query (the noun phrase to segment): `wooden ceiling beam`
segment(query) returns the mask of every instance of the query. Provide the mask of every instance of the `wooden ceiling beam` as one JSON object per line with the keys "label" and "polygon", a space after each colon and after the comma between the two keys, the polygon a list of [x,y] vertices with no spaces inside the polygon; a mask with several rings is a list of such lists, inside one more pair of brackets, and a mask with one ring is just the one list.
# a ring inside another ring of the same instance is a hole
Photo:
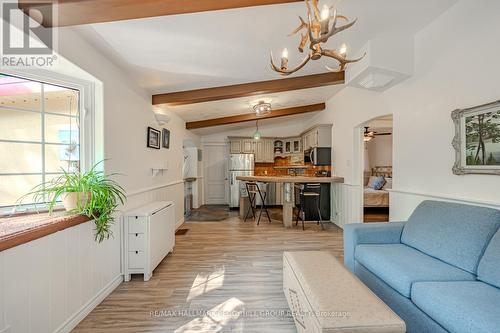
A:
{"label": "wooden ceiling beam", "polygon": [[330,85],[343,84],[345,79],[344,72],[330,72],[327,73],[279,79],[249,83],[235,85],[185,91],[168,93],[153,95],[152,100],[152,105],[167,104],[173,106],[191,104],[244,97],[281,92],[320,87]]}
{"label": "wooden ceiling beam", "polygon": [[[198,1],[194,0],[68,0],[48,0],[44,1],[36,0],[20,0],[18,7],[26,13],[31,9],[38,9],[44,16],[44,20],[42,24],[46,27],[58,27],[97,23],[162,16],[220,10],[255,6],[279,4],[297,2],[303,0],[202,0]],[[49,14],[52,8],[46,3],[57,3],[57,18],[52,20]]]}
{"label": "wooden ceiling beam", "polygon": [[320,103],[318,104],[306,105],[302,106],[280,109],[274,110],[270,113],[266,115],[261,116],[257,116],[255,113],[251,113],[233,116],[224,117],[198,121],[186,122],[186,129],[195,129],[215,126],[231,124],[266,119],[288,116],[305,113],[312,112],[320,111],[324,110],[326,106],[325,103]]}

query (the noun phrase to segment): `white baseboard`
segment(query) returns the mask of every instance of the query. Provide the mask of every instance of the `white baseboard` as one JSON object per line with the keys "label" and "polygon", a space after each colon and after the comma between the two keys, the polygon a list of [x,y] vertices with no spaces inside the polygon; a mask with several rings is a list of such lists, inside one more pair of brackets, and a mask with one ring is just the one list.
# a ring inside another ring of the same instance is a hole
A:
{"label": "white baseboard", "polygon": [[175,229],[176,231],[185,221],[184,217],[183,216],[181,219],[176,222]]}
{"label": "white baseboard", "polygon": [[123,280],[123,275],[121,274],[116,277],[95,295],[93,299],[88,302],[77,312],[57,329],[56,329],[55,333],[69,333],[95,308],[115,289],[120,285]]}

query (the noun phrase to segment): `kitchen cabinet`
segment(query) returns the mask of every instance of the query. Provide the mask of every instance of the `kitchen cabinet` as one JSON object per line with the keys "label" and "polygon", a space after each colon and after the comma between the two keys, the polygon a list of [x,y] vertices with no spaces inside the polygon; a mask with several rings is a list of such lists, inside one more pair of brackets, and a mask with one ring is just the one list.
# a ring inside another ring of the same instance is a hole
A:
{"label": "kitchen cabinet", "polygon": [[265,162],[270,163],[274,163],[274,140],[272,139],[266,139],[265,142]]}
{"label": "kitchen cabinet", "polygon": [[253,139],[243,139],[242,142],[242,153],[255,153],[255,145],[256,147],[255,140]]}
{"label": "kitchen cabinet", "polygon": [[260,163],[273,163],[274,161],[274,143],[272,139],[262,139],[258,140],[255,140],[255,162]]}
{"label": "kitchen cabinet", "polygon": [[240,139],[231,139],[230,142],[230,153],[233,154],[237,154],[242,152],[242,140]]}
{"label": "kitchen cabinet", "polygon": [[302,151],[301,138],[289,138],[284,140],[284,153],[287,154],[299,153]]}
{"label": "kitchen cabinet", "polygon": [[331,147],[332,141],[332,125],[318,125],[305,132],[302,137],[303,143],[303,149],[306,150],[317,147]]}

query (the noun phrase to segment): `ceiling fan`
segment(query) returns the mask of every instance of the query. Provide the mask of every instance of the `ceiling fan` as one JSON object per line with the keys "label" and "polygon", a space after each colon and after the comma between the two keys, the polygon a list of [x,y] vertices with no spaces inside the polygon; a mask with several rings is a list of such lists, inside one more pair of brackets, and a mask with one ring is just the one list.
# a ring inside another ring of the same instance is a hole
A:
{"label": "ceiling fan", "polygon": [[370,131],[369,127],[367,126],[366,125],[365,130],[363,134],[365,143],[366,142],[370,141],[373,139],[377,136],[389,135],[393,135],[392,134],[391,132],[379,133],[374,131]]}

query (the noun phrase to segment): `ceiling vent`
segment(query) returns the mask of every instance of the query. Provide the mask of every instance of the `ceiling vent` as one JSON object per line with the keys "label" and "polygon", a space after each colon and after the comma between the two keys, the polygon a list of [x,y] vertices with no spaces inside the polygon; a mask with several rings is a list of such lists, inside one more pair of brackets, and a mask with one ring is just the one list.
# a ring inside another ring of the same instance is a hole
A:
{"label": "ceiling vent", "polygon": [[395,78],[393,76],[382,74],[368,74],[368,75],[358,81],[358,85],[364,88],[369,89],[379,89],[384,88],[384,87],[389,85]]}
{"label": "ceiling vent", "polygon": [[348,85],[380,92],[386,90],[403,81],[412,75],[414,70],[414,51],[413,38],[400,36],[389,36],[391,37],[379,38],[369,41],[358,53],[360,54],[367,53],[366,57],[356,65],[349,68],[346,73],[346,80]]}

